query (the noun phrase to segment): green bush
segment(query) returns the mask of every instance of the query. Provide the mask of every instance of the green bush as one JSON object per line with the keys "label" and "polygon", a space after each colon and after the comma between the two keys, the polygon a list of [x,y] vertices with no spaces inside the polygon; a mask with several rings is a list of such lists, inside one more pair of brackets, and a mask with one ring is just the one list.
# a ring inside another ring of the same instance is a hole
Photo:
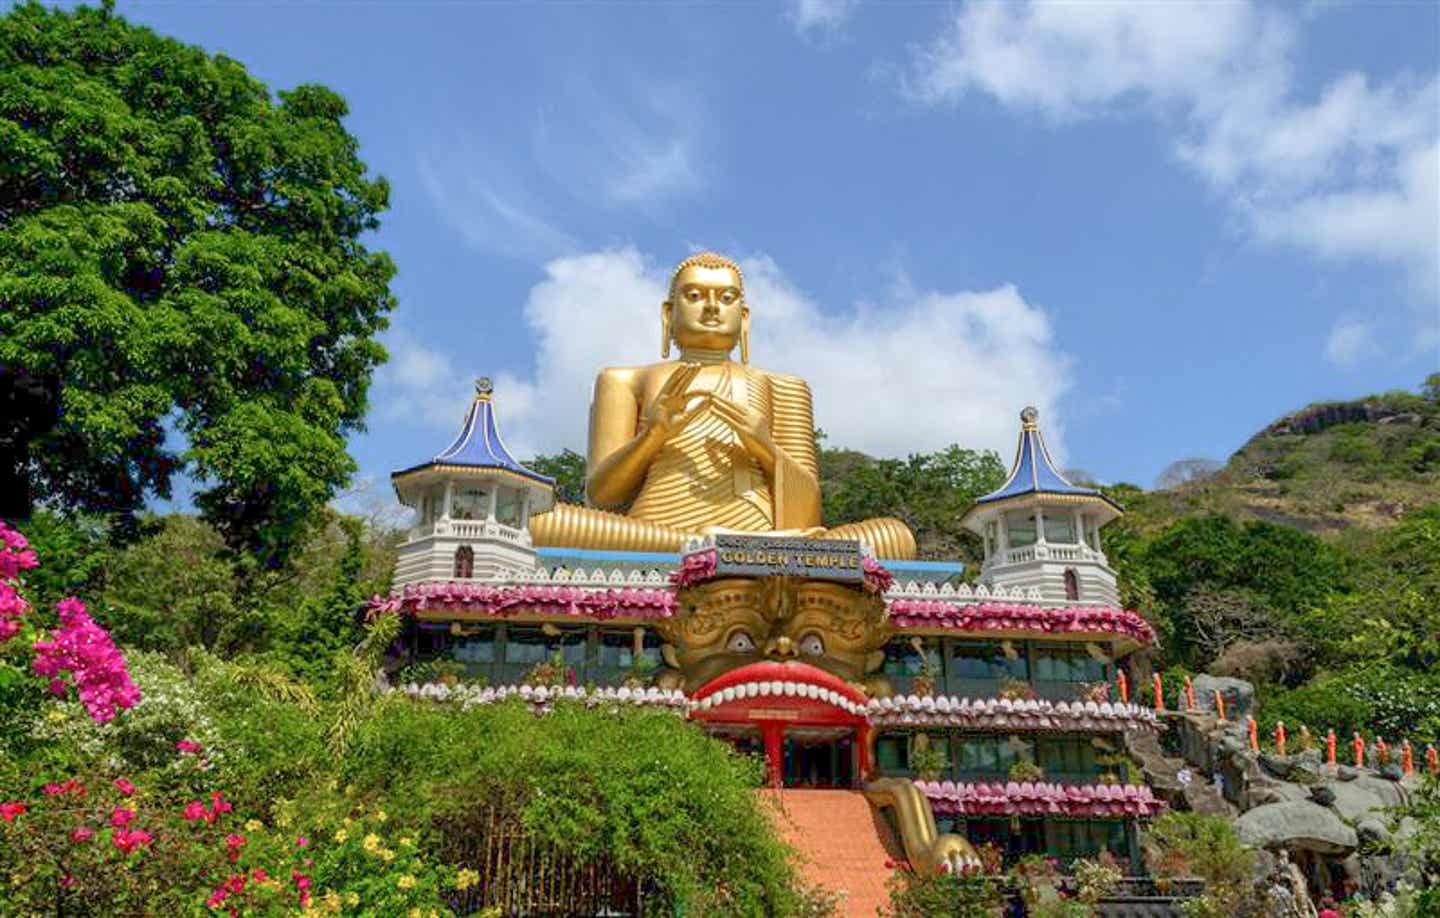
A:
{"label": "green bush", "polygon": [[598,711],[563,703],[539,717],[520,701],[462,709],[414,702],[400,696],[388,696],[357,730],[341,769],[358,795],[384,796],[392,812],[413,823],[464,827],[486,805],[514,805],[530,836],[581,862],[607,859],[623,871],[652,881],[667,897],[703,914],[787,914],[798,908],[788,850],[779,840],[755,790],[763,778],[758,762],[735,755],[726,744],[706,736],[698,726],[669,714],[630,709]]}

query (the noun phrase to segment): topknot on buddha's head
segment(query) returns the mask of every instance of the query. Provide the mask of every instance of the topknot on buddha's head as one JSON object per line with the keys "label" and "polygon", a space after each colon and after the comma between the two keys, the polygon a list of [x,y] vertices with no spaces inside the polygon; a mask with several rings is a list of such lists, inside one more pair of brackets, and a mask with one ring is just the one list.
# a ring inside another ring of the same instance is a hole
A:
{"label": "topknot on buddha's head", "polygon": [[728,269],[734,273],[740,287],[743,288],[743,273],[737,262],[721,254],[711,251],[702,251],[686,258],[679,263],[672,274],[669,289],[673,294],[675,284],[682,272],[691,267],[701,267],[711,269]]}

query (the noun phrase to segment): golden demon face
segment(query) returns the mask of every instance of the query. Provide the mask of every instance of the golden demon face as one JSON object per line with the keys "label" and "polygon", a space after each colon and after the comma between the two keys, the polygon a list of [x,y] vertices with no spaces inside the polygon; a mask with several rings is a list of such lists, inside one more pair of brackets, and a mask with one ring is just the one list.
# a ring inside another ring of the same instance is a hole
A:
{"label": "golden demon face", "polygon": [[667,661],[678,670],[678,682],[690,693],[724,673],[760,661],[807,663],[857,685],[884,660],[882,649],[887,637],[883,603],[878,596],[839,584],[782,577],[761,578],[722,578],[692,587],[680,593],[681,613],[660,628],[668,643]]}

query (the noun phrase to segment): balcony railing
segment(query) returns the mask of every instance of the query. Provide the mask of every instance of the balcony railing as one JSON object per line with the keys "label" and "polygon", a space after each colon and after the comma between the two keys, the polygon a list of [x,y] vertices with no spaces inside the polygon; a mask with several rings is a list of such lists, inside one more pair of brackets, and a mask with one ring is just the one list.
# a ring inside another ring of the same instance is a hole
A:
{"label": "balcony railing", "polygon": [[472,540],[496,540],[527,547],[530,543],[529,535],[523,530],[488,520],[454,520],[437,519],[433,523],[412,528],[409,533],[409,541],[413,542],[436,536],[442,536]]}

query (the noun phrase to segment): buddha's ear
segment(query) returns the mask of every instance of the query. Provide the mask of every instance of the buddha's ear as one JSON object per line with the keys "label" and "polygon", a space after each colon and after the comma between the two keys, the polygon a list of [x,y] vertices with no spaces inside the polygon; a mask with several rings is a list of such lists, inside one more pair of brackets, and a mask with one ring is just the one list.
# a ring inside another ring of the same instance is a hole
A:
{"label": "buddha's ear", "polygon": [[662,359],[670,358],[673,327],[673,305],[668,299],[662,303],[662,346],[661,351]]}
{"label": "buddha's ear", "polygon": [[748,306],[741,306],[741,313],[740,347],[742,364],[748,364],[749,352],[749,328],[750,312]]}

